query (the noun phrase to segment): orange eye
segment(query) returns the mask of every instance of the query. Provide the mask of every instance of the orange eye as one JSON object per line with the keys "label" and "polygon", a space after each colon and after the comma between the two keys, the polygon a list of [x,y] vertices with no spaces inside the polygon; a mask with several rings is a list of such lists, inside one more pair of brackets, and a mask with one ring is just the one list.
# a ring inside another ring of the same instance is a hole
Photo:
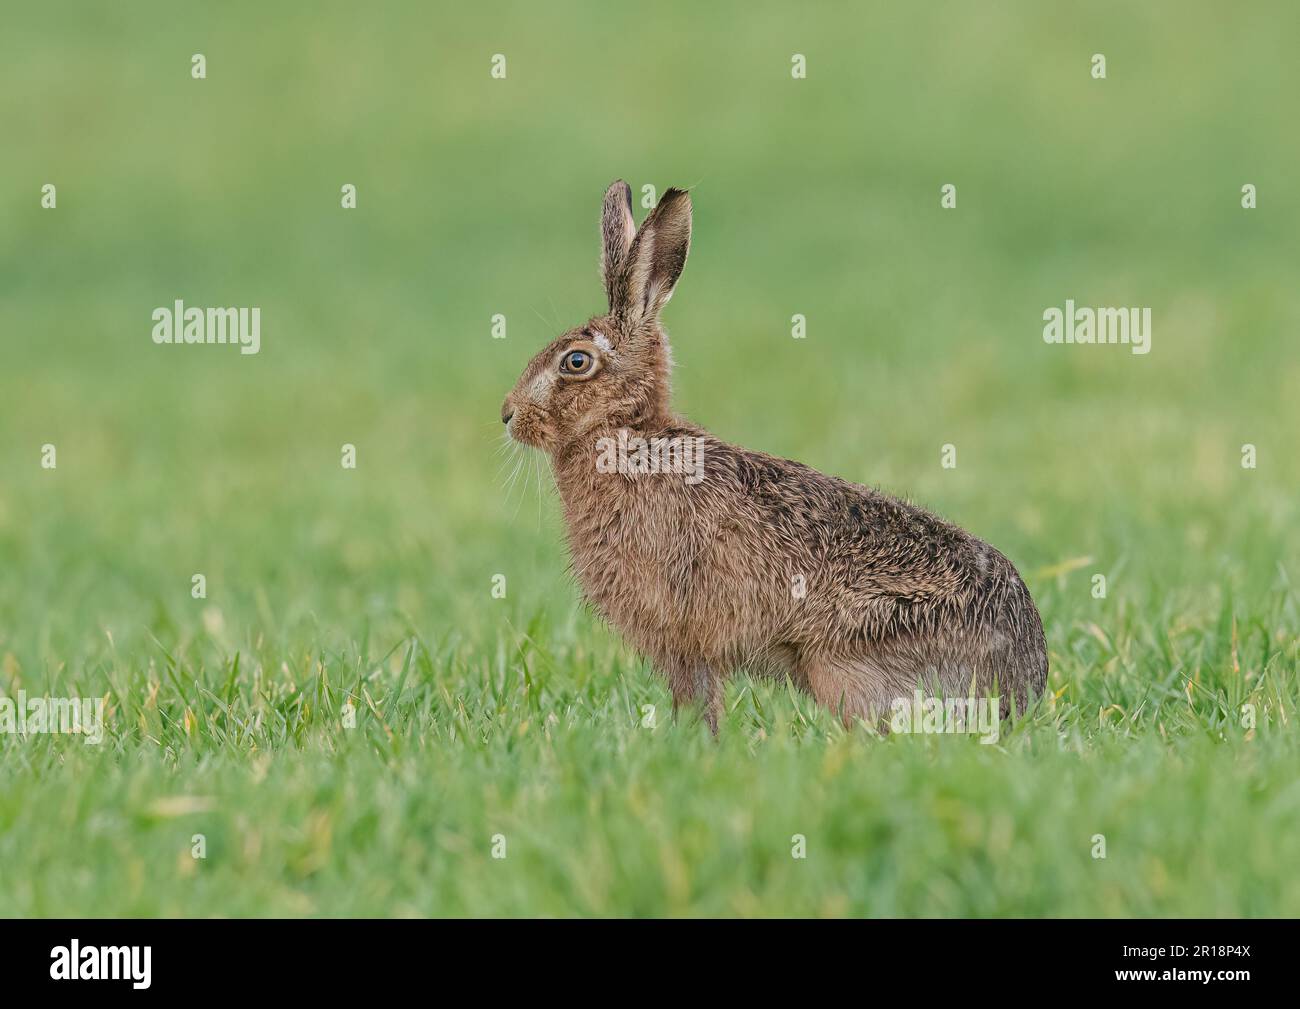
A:
{"label": "orange eye", "polygon": [[590,372],[594,363],[594,358],[590,353],[580,350],[573,350],[566,354],[561,361],[561,370],[564,374],[576,376],[584,375]]}

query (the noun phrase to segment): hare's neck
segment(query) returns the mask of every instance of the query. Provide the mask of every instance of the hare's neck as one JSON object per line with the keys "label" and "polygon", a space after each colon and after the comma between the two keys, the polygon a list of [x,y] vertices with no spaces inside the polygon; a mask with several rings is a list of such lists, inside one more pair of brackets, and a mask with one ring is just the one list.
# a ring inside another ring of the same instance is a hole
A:
{"label": "hare's neck", "polygon": [[590,517],[609,510],[612,505],[611,496],[617,495],[617,488],[596,466],[603,444],[600,440],[607,436],[603,431],[594,431],[564,445],[553,455],[551,460],[557,488],[562,502],[566,525],[572,538],[577,527],[583,525]]}
{"label": "hare's neck", "polygon": [[640,433],[651,433],[674,424],[671,406],[671,383],[667,374],[666,341],[660,341],[656,346],[657,357],[653,358],[647,375],[619,399],[607,405],[602,418],[594,425],[600,429],[596,435],[615,433],[621,428]]}
{"label": "hare's neck", "polygon": [[627,424],[605,423],[595,427],[561,445],[552,456],[552,467],[567,517],[571,520],[582,513],[604,510],[617,505],[620,498],[631,491],[628,480],[620,476],[618,461],[638,439],[648,440],[672,426],[675,421],[670,417],[656,417]]}

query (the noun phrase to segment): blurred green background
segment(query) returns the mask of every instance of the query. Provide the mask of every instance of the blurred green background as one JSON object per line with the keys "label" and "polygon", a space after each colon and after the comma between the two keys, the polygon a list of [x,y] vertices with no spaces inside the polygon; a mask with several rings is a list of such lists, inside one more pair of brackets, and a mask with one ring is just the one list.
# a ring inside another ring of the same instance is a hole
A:
{"label": "blurred green background", "polygon": [[[1300,825],[1287,767],[1295,764],[1298,397],[1296,22],[1291,4],[1152,3],[690,4],[143,4],[117,5],[9,3],[0,51],[0,689],[107,696],[112,743],[0,737],[0,862],[14,869],[0,903],[4,913],[728,914],[1298,913],[1297,860],[1266,840]],[[684,726],[639,729],[639,704],[668,702],[654,674],[578,606],[548,476],[532,456],[511,486],[497,409],[532,353],[601,307],[596,223],[603,188],[617,176],[641,187],[692,186],[696,218],[690,260],[665,320],[675,342],[677,407],[724,438],[912,497],[996,544],[1024,572],[1045,617],[1055,697],[1002,755],[943,742],[850,736],[779,688],[738,683],[721,745]],[[150,312],[173,303],[262,308],[262,351],[153,345]],[[1088,306],[1150,306],[1153,350],[1045,345],[1041,313],[1069,298]],[[504,876],[483,859],[493,817],[551,845]],[[800,883],[753,852],[802,827],[825,860]],[[1088,837],[1126,823],[1130,862],[1089,860]],[[232,839],[196,871],[187,838],[201,828]],[[1236,709],[1246,698],[1274,734],[1245,740]],[[339,734],[336,715],[349,695],[367,716],[358,734]],[[260,879],[262,898],[230,896],[231,879]],[[807,780],[833,765],[836,788],[809,796]],[[191,574],[206,574],[208,599],[190,598]],[[340,186],[357,186],[357,209],[340,209]],[[57,210],[40,209],[43,184],[57,185]],[[957,186],[957,209],[939,209],[943,184]],[[57,445],[57,470],[39,467],[44,443]],[[340,468],[342,444],[357,446],[357,470]],[[1090,77],[1091,54],[1106,54],[1107,79]],[[1241,468],[1242,444],[1257,446],[1258,469]],[[205,54],[207,79],[191,79],[191,54]],[[1244,184],[1258,187],[1258,210],[1241,209]],[[807,316],[807,340],[790,338],[793,314]],[[792,54],[807,56],[807,79],[791,79]],[[943,444],[957,446],[957,469],[940,468]],[[507,599],[491,598],[492,575],[507,575]]]}

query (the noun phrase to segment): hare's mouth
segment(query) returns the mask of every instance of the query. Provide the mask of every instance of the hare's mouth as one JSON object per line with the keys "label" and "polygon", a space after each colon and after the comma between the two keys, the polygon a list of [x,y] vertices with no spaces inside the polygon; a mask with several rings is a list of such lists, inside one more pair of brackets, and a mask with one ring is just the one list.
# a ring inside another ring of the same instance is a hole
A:
{"label": "hare's mouth", "polygon": [[511,440],[526,447],[535,448],[543,448],[545,444],[545,435],[544,426],[534,417],[515,411],[506,424],[506,432]]}
{"label": "hare's mouth", "polygon": [[530,442],[520,435],[520,433],[516,428],[513,418],[506,426],[506,430],[508,435],[512,441],[518,444],[531,447]]}

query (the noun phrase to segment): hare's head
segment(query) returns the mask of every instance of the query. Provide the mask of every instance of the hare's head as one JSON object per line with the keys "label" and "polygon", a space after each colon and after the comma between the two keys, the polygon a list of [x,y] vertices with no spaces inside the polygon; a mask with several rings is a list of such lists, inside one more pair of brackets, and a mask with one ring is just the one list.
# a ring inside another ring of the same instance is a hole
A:
{"label": "hare's head", "polygon": [[502,419],[514,440],[552,452],[597,428],[634,426],[668,414],[671,359],[666,336],[659,323],[659,312],[668,301],[688,256],[691,228],[691,203],[687,192],[669,188],[637,231],[632,213],[630,188],[621,180],[608,187],[601,217],[601,270],[609,306],[608,312],[564,333],[531,360],[502,406]]}

